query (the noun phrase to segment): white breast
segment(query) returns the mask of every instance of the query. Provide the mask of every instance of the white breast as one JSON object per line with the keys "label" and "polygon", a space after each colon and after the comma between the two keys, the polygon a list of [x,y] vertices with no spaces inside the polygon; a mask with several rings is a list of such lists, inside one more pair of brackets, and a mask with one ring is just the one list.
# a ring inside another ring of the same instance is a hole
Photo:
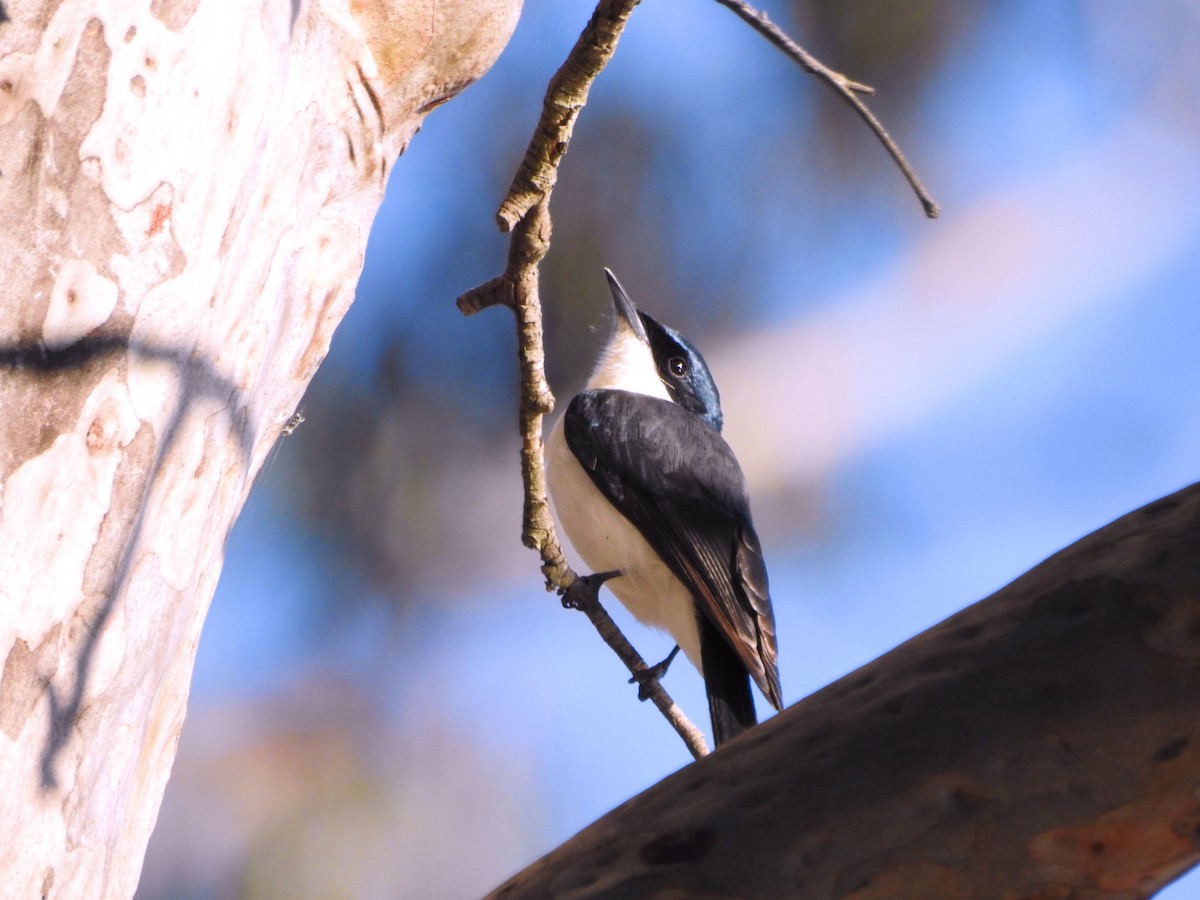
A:
{"label": "white breast", "polygon": [[[561,417],[552,430],[546,446],[548,488],[562,529],[591,572],[619,570],[624,574],[606,583],[612,592],[640,622],[668,632],[696,667],[701,669],[698,625],[694,601],[689,591],[667,567],[633,525],[604,497],[567,446]],[[598,377],[606,366],[603,360],[597,371]],[[661,391],[666,392],[655,377]]]}

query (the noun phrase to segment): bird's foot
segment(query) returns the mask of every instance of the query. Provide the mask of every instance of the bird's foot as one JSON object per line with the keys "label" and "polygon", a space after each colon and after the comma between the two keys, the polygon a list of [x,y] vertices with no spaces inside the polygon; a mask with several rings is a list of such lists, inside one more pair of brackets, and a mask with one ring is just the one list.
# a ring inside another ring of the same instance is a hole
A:
{"label": "bird's foot", "polygon": [[620,575],[620,571],[599,572],[580,577],[568,587],[559,591],[563,607],[569,609],[581,609],[589,605],[598,604],[598,594],[601,587],[607,581]]}
{"label": "bird's foot", "polygon": [[670,665],[680,650],[680,646],[676,645],[666,658],[654,665],[646,668],[629,679],[629,683],[639,683],[638,699],[643,702],[650,698],[650,684],[659,682],[666,673]]}

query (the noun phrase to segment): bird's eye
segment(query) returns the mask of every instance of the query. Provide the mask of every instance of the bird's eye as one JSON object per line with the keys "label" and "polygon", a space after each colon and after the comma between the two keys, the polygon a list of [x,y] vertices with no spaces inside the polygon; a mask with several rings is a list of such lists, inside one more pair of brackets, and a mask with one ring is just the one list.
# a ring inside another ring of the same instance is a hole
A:
{"label": "bird's eye", "polygon": [[673,357],[668,362],[668,368],[671,374],[677,378],[683,378],[688,374],[689,368],[687,360],[682,357]]}

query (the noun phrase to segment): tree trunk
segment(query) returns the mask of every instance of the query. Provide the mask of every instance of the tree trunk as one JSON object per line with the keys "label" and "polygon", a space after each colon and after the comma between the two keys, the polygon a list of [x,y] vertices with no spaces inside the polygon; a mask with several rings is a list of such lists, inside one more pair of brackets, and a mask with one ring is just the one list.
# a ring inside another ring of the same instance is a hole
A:
{"label": "tree trunk", "polygon": [[0,604],[0,820],[0,895],[7,897],[131,897],[181,732],[198,634],[219,573],[224,541],[261,465],[326,352],[333,330],[352,300],[370,226],[390,168],[429,110],[483,74],[501,50],[516,22],[521,0],[299,0],[254,4],[177,0],[125,3],[6,0],[0,11]]}
{"label": "tree trunk", "polygon": [[1125,516],[1052,557],[1005,588],[799,703],[614,810],[498,889],[493,897],[784,897],[868,900],[958,900],[962,898],[1136,898],[1150,895],[1200,861],[1200,484]]}

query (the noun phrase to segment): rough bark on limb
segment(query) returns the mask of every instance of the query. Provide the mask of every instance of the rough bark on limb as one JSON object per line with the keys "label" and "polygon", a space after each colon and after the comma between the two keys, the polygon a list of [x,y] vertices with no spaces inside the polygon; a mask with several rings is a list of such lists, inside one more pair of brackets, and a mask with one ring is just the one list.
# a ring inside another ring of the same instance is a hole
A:
{"label": "rough bark on limb", "polygon": [[263,460],[297,404],[353,295],[372,218],[382,198],[388,168],[416,131],[425,113],[483,74],[508,41],[521,0],[303,0],[232,4],[190,0],[5,2],[0,20],[0,434],[0,822],[0,896],[131,897],[178,741],[200,627],[220,570],[223,543]]}
{"label": "rough bark on limb", "polygon": [[1132,898],[1150,895],[1200,860],[1200,485],[1195,485],[1123,517],[1060,552],[996,593],[813,695],[617,808],[499,888],[495,897],[706,896],[951,900],[967,897],[1028,898]]}

